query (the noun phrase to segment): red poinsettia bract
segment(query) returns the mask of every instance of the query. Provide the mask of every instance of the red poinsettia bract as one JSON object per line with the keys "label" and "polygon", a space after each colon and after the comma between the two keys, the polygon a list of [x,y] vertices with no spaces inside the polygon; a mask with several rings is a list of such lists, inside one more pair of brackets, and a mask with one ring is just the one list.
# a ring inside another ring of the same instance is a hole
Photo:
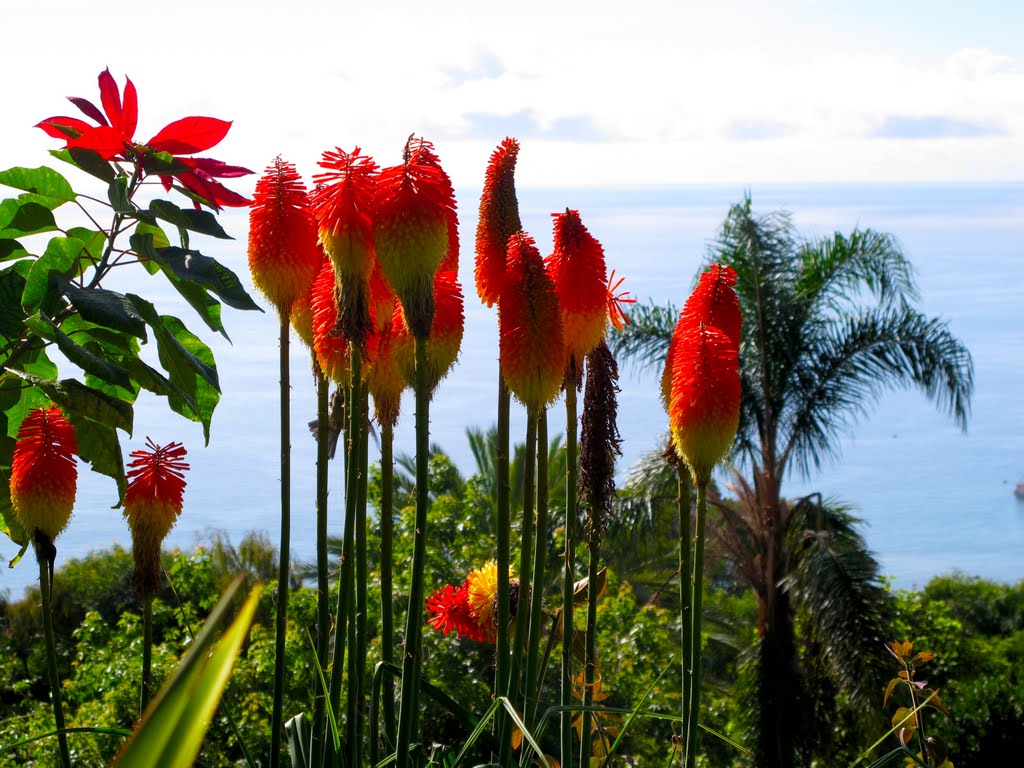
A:
{"label": "red poinsettia bract", "polygon": [[37,530],[52,542],[64,529],[70,520],[75,500],[77,479],[76,456],[78,449],[74,428],[56,405],[34,410],[22,421],[14,451],[11,470],[10,491],[12,506],[15,516],[30,536]]}
{"label": "red poinsettia bract", "polygon": [[[105,160],[142,160],[147,171],[159,176],[165,188],[169,190],[175,178],[187,193],[207,203],[216,210],[222,206],[237,207],[249,205],[248,199],[224,187],[217,179],[238,177],[250,174],[250,170],[209,158],[186,157],[207,150],[218,144],[226,136],[232,122],[204,116],[190,116],[171,122],[145,143],[136,143],[134,136],[138,120],[138,96],[134,85],[127,76],[123,96],[108,68],[98,75],[102,110],[86,99],[79,97],[68,98],[86,117],[95,121],[96,126],[80,118],[56,116],[45,119],[36,125],[52,137],[65,140],[67,149],[84,149],[96,152]],[[171,159],[153,157],[157,153],[168,155]]]}

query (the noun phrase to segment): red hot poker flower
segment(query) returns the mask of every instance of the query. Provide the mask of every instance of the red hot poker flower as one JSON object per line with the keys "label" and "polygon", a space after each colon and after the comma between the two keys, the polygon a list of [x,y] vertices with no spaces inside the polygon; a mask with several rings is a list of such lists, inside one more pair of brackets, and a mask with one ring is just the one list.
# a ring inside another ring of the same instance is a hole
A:
{"label": "red hot poker flower", "polygon": [[476,253],[475,276],[478,295],[483,303],[490,307],[499,300],[505,275],[509,238],[522,229],[514,181],[514,174],[519,145],[515,139],[506,138],[492,154],[487,168],[483,192],[481,196],[476,241]]}
{"label": "red hot poker flower", "polygon": [[[435,314],[427,342],[427,387],[432,394],[441,380],[451,370],[458,357],[465,326],[464,301],[461,287],[454,272],[439,272],[434,281]],[[409,386],[413,386],[415,381],[415,357],[414,340],[403,309],[400,305],[395,317],[394,355],[399,369],[403,374]]]}
{"label": "red hot poker flower", "polygon": [[164,539],[175,523],[182,510],[185,482],[183,472],[190,467],[183,460],[187,452],[181,443],[174,442],[162,447],[147,438],[147,450],[135,450],[130,455],[132,459],[126,477],[128,484],[124,500],[124,515],[132,532],[134,564],[133,586],[139,594],[148,595],[158,589],[160,578],[160,549]]}
{"label": "red hot poker flower", "polygon": [[740,412],[740,385],[737,350],[728,336],[717,328],[701,324],[678,329],[679,336],[674,339],[674,357],[672,361],[672,381],[669,417],[673,442],[677,452],[689,465],[696,485],[707,483],[714,467],[730,450],[738,425]]}
{"label": "red hot poker flower", "polygon": [[411,138],[406,146],[404,164],[381,170],[378,179],[374,206],[376,214],[375,231],[376,251],[383,274],[400,299],[408,322],[416,338],[428,338],[433,315],[433,278],[449,251],[449,222],[455,210],[455,202],[450,181],[437,163],[430,144],[424,140]]}
{"label": "red hot poker flower", "polygon": [[71,517],[76,494],[77,472],[75,457],[78,449],[74,428],[56,405],[32,411],[22,422],[15,447],[11,469],[10,490],[12,506],[15,516],[30,536],[37,530],[52,542],[66,527]]}
{"label": "red hot poker flower", "polygon": [[306,188],[294,166],[278,157],[257,182],[250,214],[250,227],[248,249],[249,264],[255,286],[272,302],[282,316],[289,317],[293,303],[309,289],[318,272],[322,259]]}
{"label": "red hot poker flower", "polygon": [[[216,178],[234,178],[250,174],[250,170],[208,158],[182,157],[210,149],[224,138],[231,126],[230,122],[209,117],[193,116],[174,121],[163,128],[145,144],[136,144],[134,136],[138,120],[138,101],[135,86],[126,76],[123,98],[112,75],[107,68],[98,76],[102,111],[89,100],[79,97],[69,97],[70,101],[97,124],[93,125],[79,118],[55,115],[36,125],[51,137],[65,140],[67,149],[85,149],[97,152],[104,160],[143,160],[146,171],[160,176],[165,188],[170,190],[173,178],[180,182],[186,194],[205,202],[215,209],[248,205],[249,201],[242,196],[223,187]],[[154,153],[167,153],[171,161],[154,157]]]}
{"label": "red hot poker flower", "polygon": [[313,349],[319,364],[325,376],[341,386],[347,384],[349,377],[349,345],[348,340],[337,334],[338,309],[336,297],[336,283],[333,267],[330,260],[325,260],[312,286],[310,304],[312,315]]}
{"label": "red hot poker flower", "polygon": [[603,248],[584,226],[577,211],[567,209],[564,213],[554,215],[553,252],[544,263],[554,283],[561,312],[566,352],[579,370],[584,357],[594,349],[604,336],[607,323],[606,319],[607,299],[606,272]]}
{"label": "red hot poker flower", "polygon": [[510,237],[505,282],[498,310],[500,364],[510,392],[528,408],[541,408],[554,400],[560,390],[565,370],[565,349],[561,316],[555,286],[545,270],[543,262],[532,238],[521,232]]}
{"label": "red hot poker flower", "polygon": [[[441,264],[438,269],[439,272],[458,272],[459,252],[458,217],[454,204],[447,213],[448,248]],[[415,161],[435,165],[440,172],[447,187],[446,193],[454,202],[454,188],[447,173],[441,168],[440,162],[430,143],[422,140],[412,146],[412,156]]]}
{"label": "red hot poker flower", "polygon": [[393,314],[385,320],[377,319],[375,335],[379,340],[376,352],[366,371],[367,388],[373,399],[375,419],[382,425],[396,426],[399,418],[401,395],[408,385],[406,378],[400,369],[396,359],[396,343],[402,323],[398,315],[398,301],[392,297]]}

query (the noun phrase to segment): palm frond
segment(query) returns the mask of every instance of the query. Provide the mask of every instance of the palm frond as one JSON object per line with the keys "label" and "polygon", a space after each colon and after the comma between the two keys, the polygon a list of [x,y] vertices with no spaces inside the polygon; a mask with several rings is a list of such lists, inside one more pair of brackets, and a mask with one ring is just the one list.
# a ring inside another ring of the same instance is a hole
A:
{"label": "palm frond", "polygon": [[628,311],[629,323],[621,332],[610,334],[606,342],[616,359],[622,359],[630,363],[634,371],[639,372],[653,369],[659,372],[665,361],[670,341],[679,313],[678,309],[670,303],[662,306],[650,302],[646,304],[636,304]]}

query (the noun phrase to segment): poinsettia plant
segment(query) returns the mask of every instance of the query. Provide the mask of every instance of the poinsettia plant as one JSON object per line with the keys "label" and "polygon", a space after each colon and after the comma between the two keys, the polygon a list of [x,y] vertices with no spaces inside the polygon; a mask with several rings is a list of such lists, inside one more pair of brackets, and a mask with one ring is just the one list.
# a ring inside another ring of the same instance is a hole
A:
{"label": "poinsettia plant", "polygon": [[[0,203],[0,411],[0,474],[9,480],[15,441],[23,419],[34,409],[56,403],[75,427],[80,458],[116,482],[118,504],[125,493],[124,465],[117,430],[132,435],[134,402],[142,389],[166,398],[171,410],[202,424],[208,442],[212,414],[220,396],[216,365],[211,349],[176,316],[161,314],[153,303],[136,293],[113,290],[108,277],[130,264],[169,281],[210,330],[227,335],[221,319],[222,303],[237,309],[259,309],[232,270],[190,246],[192,234],[231,240],[214,215],[224,207],[247,206],[249,201],[220,182],[252,173],[248,169],[198,155],[217,145],[226,135],[232,123],[211,117],[192,116],[171,122],[143,144],[135,138],[139,115],[137,89],[127,77],[122,92],[108,69],[99,74],[100,106],[82,97],[68,99],[87,119],[55,115],[36,126],[65,145],[49,154],[106,187],[102,197],[80,193],[63,174],[47,166],[0,170],[0,183],[19,192]],[[24,549],[29,536],[11,513],[8,481],[0,484],[0,529]],[[163,197],[160,191],[187,197],[185,208]],[[62,379],[58,364],[76,369]],[[157,354],[142,352],[152,339]]]}

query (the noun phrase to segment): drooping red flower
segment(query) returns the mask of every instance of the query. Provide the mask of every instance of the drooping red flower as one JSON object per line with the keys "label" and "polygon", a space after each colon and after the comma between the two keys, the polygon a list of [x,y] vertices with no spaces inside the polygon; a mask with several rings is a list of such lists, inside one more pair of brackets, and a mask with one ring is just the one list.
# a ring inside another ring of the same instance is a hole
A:
{"label": "drooping red flower", "polygon": [[11,470],[10,491],[12,506],[15,516],[30,536],[37,530],[52,542],[66,527],[71,517],[76,494],[77,472],[75,457],[78,449],[74,428],[56,405],[34,410],[22,421],[14,451]]}
{"label": "drooping red flower", "polygon": [[505,275],[509,238],[522,229],[514,180],[514,174],[519,148],[518,142],[512,138],[506,138],[491,155],[486,172],[484,187],[480,200],[479,217],[476,235],[476,252],[475,275],[477,291],[481,301],[490,307],[500,298]]}
{"label": "drooping red flower", "polygon": [[337,333],[338,309],[336,297],[336,282],[332,265],[329,259],[324,261],[311,289],[310,307],[312,312],[313,350],[321,369],[326,377],[340,385],[348,384],[349,377],[349,341]]}
{"label": "drooping red flower", "polygon": [[[465,321],[462,289],[454,272],[439,272],[434,281],[434,293],[435,315],[427,341],[427,389],[432,393],[457,360],[464,332]],[[411,387],[415,381],[415,348],[411,329],[405,315],[404,308],[400,305],[395,316],[394,339],[394,355],[399,369]]]}
{"label": "drooping red flower", "polygon": [[458,587],[449,584],[435,591],[433,595],[426,600],[426,608],[429,615],[428,623],[435,629],[447,636],[454,631],[457,637],[464,637],[483,642],[486,637],[471,614],[469,598],[468,582]]}
{"label": "drooping red flower", "polygon": [[319,270],[322,260],[307,190],[294,166],[278,157],[267,169],[256,185],[250,216],[248,258],[254,284],[275,306],[282,316],[289,317],[293,303],[309,289]]}
{"label": "drooping red flower", "polygon": [[508,257],[504,286],[498,308],[500,362],[504,377],[511,393],[528,408],[540,409],[555,399],[563,381],[566,357],[560,309],[555,288],[532,238],[522,231],[509,238]]}
{"label": "drooping red flower", "polygon": [[674,341],[669,419],[673,442],[677,452],[690,468],[696,484],[708,483],[713,467],[729,452],[739,423],[741,390],[738,369],[738,352],[731,339],[717,328],[700,323],[696,326],[683,325]]}
{"label": "drooping red flower", "polygon": [[604,337],[606,326],[607,297],[606,270],[603,248],[583,224],[578,211],[568,209],[563,213],[553,214],[553,252],[544,263],[554,283],[561,312],[566,353],[578,369],[584,359]]}
{"label": "drooping red flower", "polygon": [[616,282],[614,268],[609,276],[607,287],[607,312],[609,321],[619,332],[623,331],[626,325],[630,324],[630,320],[623,307],[624,304],[636,304],[636,299],[630,297],[630,291],[618,291],[625,278],[621,276]]}
{"label": "drooping red flower", "polygon": [[84,149],[97,152],[104,160],[142,160],[145,171],[160,177],[165,189],[170,189],[175,178],[187,195],[216,209],[222,206],[234,207],[249,205],[249,200],[221,185],[217,178],[236,178],[253,172],[238,166],[230,166],[214,159],[187,157],[211,148],[224,139],[232,123],[211,117],[191,116],[171,122],[144,144],[136,143],[134,136],[138,120],[138,100],[135,86],[127,76],[123,96],[108,68],[99,74],[99,83],[102,111],[89,100],[79,97],[68,97],[70,101],[89,118],[96,122],[96,126],[79,118],[63,116],[49,117],[36,125],[50,136],[65,140],[67,149]]}
{"label": "drooping red flower", "polygon": [[133,587],[142,595],[152,594],[160,585],[160,551],[163,541],[181,514],[185,486],[184,473],[190,466],[183,460],[187,452],[181,443],[173,442],[165,446],[159,446],[147,437],[147,449],[133,451],[126,476],[128,483],[124,501],[124,515],[132,534],[135,570],[132,578]]}
{"label": "drooping red flower", "polygon": [[383,169],[378,177],[374,207],[376,212],[375,237],[377,255],[383,274],[402,302],[407,321],[416,337],[427,339],[433,317],[433,278],[449,251],[449,223],[456,206],[450,182],[438,163],[429,143],[422,139],[410,138],[406,145],[403,164]]}

